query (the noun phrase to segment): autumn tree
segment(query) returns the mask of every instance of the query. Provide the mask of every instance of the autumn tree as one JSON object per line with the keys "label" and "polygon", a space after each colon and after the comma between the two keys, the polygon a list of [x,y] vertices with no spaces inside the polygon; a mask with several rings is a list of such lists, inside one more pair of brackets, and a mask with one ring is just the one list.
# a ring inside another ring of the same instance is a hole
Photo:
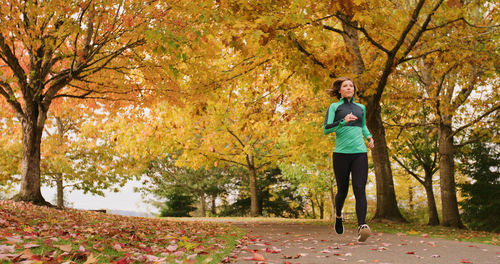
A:
{"label": "autumn tree", "polygon": [[[260,75],[256,73],[251,80],[238,82],[222,91],[204,105],[194,106],[189,113],[183,108],[184,113],[175,113],[178,118],[174,120],[172,126],[176,127],[175,132],[175,137],[184,151],[177,162],[182,165],[189,165],[195,167],[210,165],[217,166],[223,163],[228,163],[246,168],[248,172],[251,201],[251,216],[259,215],[257,183],[257,174],[264,169],[275,164],[277,160],[286,155],[279,147],[280,143],[280,135],[279,131],[283,122],[282,116],[278,109],[281,93],[279,87],[280,82],[287,79],[286,75],[275,78],[265,74]],[[272,68],[264,65],[268,70]]]}
{"label": "autumn tree", "polygon": [[[478,139],[470,138],[463,140],[464,134],[480,135],[485,133],[473,133],[469,131],[481,131],[485,123],[493,121],[487,117],[493,114],[499,109],[498,100],[498,92],[488,92],[498,79],[494,65],[498,58],[498,54],[492,53],[490,48],[493,44],[491,34],[495,34],[496,28],[493,21],[498,14],[491,10],[486,3],[471,4],[471,9],[458,8],[457,18],[444,27],[436,28],[434,35],[425,37],[426,42],[419,49],[440,49],[413,64],[409,73],[423,90],[420,99],[431,104],[433,112],[430,116],[433,120],[429,123],[437,130],[438,142],[440,181],[442,205],[442,225],[458,227],[463,227],[459,214],[455,184],[455,155],[458,149]],[[412,85],[411,81],[407,84]]]}
{"label": "autumn tree", "polygon": [[[166,34],[187,26],[176,20],[185,17],[184,23],[190,20],[180,11],[184,6],[180,2],[177,7],[163,1],[60,1],[3,1],[0,13],[0,18],[2,25],[0,33],[0,94],[15,112],[22,125],[23,147],[21,174],[22,178],[20,191],[13,199],[33,202],[39,204],[47,204],[40,192],[40,146],[45,123],[49,110],[57,98],[132,100],[145,95],[142,84],[146,73],[151,72],[146,65],[163,60],[169,61],[177,60],[177,53],[163,56],[172,50],[177,50],[181,41]],[[156,76],[157,87],[169,85],[169,75],[163,75],[160,79]],[[154,60],[150,51],[160,52],[164,55]],[[148,43],[153,43],[147,51],[141,50]],[[157,41],[162,36],[167,45]],[[159,68],[152,65],[150,69]]]}
{"label": "autumn tree", "polygon": [[[272,60],[274,55],[283,54],[283,64],[287,69],[308,78],[312,89],[327,88],[331,81],[329,77],[345,75],[353,76],[358,84],[358,94],[367,107],[367,124],[375,139],[375,148],[372,152],[377,181],[377,209],[375,218],[382,219],[403,220],[397,206],[383,120],[382,109],[383,95],[387,85],[393,85],[391,78],[397,68],[435,52],[439,48],[415,49],[421,45],[423,36],[431,35],[438,29],[446,29],[453,23],[464,19],[457,10],[467,8],[456,1],[350,1],[337,1],[307,3],[303,2],[284,2],[262,1],[258,3],[238,3],[220,0],[216,10],[222,10],[224,19],[220,22],[231,21],[226,26],[224,32],[233,32],[226,42],[231,47],[246,55],[245,67],[234,66],[244,74],[249,65],[256,65],[266,59]],[[397,22],[386,17],[398,17]],[[272,50],[269,56],[268,50]]]}
{"label": "autumn tree", "polygon": [[114,117],[112,113],[101,111],[100,115],[92,111],[88,112],[89,109],[98,109],[99,105],[92,106],[88,104],[75,105],[71,108],[64,104],[72,101],[67,99],[65,103],[59,102],[48,116],[44,140],[42,144],[42,160],[41,165],[42,183],[51,186],[56,186],[57,194],[57,201],[59,208],[65,204],[63,194],[65,189],[79,190],[99,195],[104,195],[103,190],[111,190],[118,191],[117,187],[122,186],[129,180],[137,175],[136,161],[128,155],[120,154],[115,151],[120,142],[114,140],[117,135],[105,129],[107,120]]}

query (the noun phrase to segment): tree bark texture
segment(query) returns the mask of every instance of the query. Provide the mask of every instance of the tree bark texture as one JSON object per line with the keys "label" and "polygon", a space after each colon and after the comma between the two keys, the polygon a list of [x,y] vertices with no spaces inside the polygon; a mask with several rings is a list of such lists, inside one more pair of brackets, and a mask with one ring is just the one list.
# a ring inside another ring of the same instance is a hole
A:
{"label": "tree bark texture", "polygon": [[21,184],[19,192],[11,199],[18,201],[24,201],[39,205],[50,205],[50,203],[46,202],[41,193],[40,163],[41,143],[41,139],[46,117],[46,113],[35,103],[29,104],[27,101],[26,114],[21,120],[22,126],[22,133],[23,149],[21,169]]}
{"label": "tree bark texture", "polygon": [[202,191],[201,191],[199,196],[200,202],[200,215],[201,217],[205,217],[206,215],[206,206],[205,193]]}
{"label": "tree bark texture", "polygon": [[259,203],[257,187],[257,174],[255,166],[253,160],[253,156],[249,155],[247,155],[247,161],[249,173],[250,192],[251,204],[251,211],[250,213],[252,217],[255,217],[261,215],[259,208]]}
{"label": "tree bark texture", "polygon": [[426,179],[424,186],[426,193],[428,206],[428,210],[429,216],[428,225],[439,225],[439,220],[438,213],[435,200],[432,183],[432,175],[430,181]]}
{"label": "tree bark texture", "polygon": [[60,208],[64,208],[64,195],[63,178],[63,174],[61,173],[56,173],[56,177],[57,199],[57,207]]}
{"label": "tree bark texture", "polygon": [[216,195],[212,195],[211,198],[211,213],[214,217],[216,214],[216,200],[217,196]]}
{"label": "tree bark texture", "polygon": [[375,143],[371,153],[374,165],[376,181],[377,205],[374,220],[378,220],[405,221],[401,214],[397,205],[391,166],[389,158],[385,133],[385,129],[383,125],[380,109],[380,105],[378,103],[374,106],[368,103],[367,110],[367,125],[373,137]]}
{"label": "tree bark texture", "polygon": [[316,217],[315,204],[313,196],[310,196],[309,199],[311,203],[312,213],[313,215],[313,219],[316,219]]}
{"label": "tree bark texture", "polygon": [[460,228],[464,228],[458,209],[458,204],[456,195],[456,191],[454,173],[454,150],[451,123],[441,122],[438,128],[438,136],[440,160],[439,162],[440,174],[441,199],[442,205],[442,225]]}

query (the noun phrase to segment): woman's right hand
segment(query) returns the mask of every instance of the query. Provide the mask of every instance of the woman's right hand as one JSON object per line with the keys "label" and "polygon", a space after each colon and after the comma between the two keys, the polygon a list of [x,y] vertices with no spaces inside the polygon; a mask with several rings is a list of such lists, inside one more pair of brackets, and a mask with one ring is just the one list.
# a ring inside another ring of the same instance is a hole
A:
{"label": "woman's right hand", "polygon": [[351,121],[357,120],[358,119],[354,114],[353,116],[352,112],[348,114],[344,117],[345,122],[347,123]]}

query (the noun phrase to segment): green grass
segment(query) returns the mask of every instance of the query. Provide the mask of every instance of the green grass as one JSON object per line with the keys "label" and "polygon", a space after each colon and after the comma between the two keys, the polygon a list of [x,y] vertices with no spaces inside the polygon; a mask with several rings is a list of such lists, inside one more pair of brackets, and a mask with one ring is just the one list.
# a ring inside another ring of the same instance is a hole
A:
{"label": "green grass", "polygon": [[238,241],[247,233],[243,229],[236,227],[232,227],[232,230],[225,235],[219,238],[225,241],[226,246],[219,250],[212,252],[211,254],[198,259],[200,262],[198,263],[207,263],[214,264],[221,263],[223,259],[229,255],[233,250],[238,243]]}

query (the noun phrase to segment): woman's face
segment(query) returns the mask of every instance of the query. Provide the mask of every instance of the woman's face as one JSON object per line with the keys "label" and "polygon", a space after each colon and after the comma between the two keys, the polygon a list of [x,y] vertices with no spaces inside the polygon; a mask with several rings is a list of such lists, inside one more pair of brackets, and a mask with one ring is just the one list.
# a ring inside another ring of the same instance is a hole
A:
{"label": "woman's face", "polygon": [[350,98],[354,96],[354,90],[355,90],[353,82],[349,80],[347,80],[342,82],[339,92],[342,98]]}

